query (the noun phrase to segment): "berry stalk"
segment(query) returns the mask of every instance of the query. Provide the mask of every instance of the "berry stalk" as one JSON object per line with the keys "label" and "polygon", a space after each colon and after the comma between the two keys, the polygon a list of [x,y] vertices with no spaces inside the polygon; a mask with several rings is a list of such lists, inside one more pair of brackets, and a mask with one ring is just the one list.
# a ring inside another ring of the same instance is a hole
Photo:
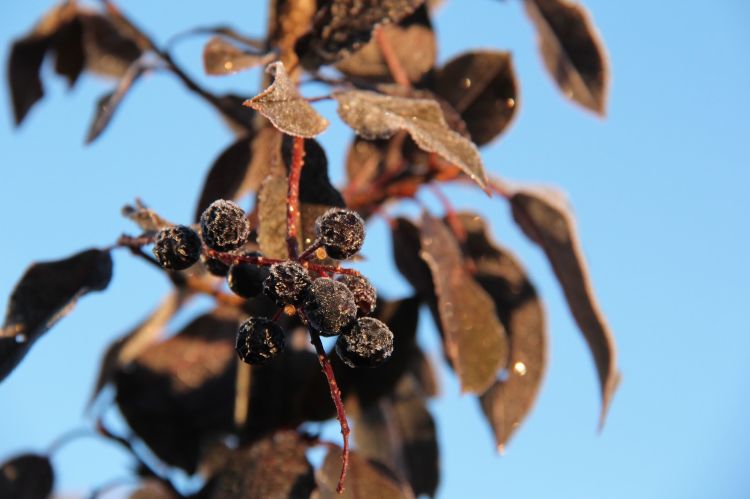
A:
{"label": "berry stalk", "polygon": [[304,138],[300,137],[294,137],[293,142],[292,160],[288,180],[287,211],[287,245],[289,257],[293,259],[297,258],[298,252],[297,229],[297,219],[299,212],[299,187],[301,175],[301,171],[304,165]]}

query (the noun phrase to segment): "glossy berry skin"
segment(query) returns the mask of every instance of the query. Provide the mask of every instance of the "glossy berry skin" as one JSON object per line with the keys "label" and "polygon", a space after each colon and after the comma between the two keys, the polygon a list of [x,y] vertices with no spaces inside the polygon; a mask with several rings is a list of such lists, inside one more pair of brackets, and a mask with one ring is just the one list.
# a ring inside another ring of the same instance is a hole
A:
{"label": "glossy berry skin", "polygon": [[311,326],[323,336],[336,336],[349,326],[356,319],[357,307],[353,294],[345,284],[328,278],[318,278],[312,284],[309,289],[303,305],[303,310]]}
{"label": "glossy berry skin", "polygon": [[353,368],[362,367],[375,367],[381,364],[390,357],[393,351],[393,334],[386,324],[374,318],[368,317],[363,317],[358,319],[351,328],[339,336],[335,347],[337,353],[344,363]]}
{"label": "glossy berry skin", "polygon": [[200,218],[201,234],[206,245],[215,250],[224,252],[236,249],[243,245],[249,237],[250,226],[244,212],[236,203],[226,200],[216,200],[203,213]]}
{"label": "glossy berry skin", "polygon": [[[256,297],[263,292],[263,281],[269,274],[268,267],[256,265],[251,263],[238,263],[230,266],[227,278],[227,282],[230,289],[236,294],[242,297],[248,298]],[[258,257],[263,256],[258,252],[251,252],[244,256]]]}
{"label": "glossy berry skin", "polygon": [[269,275],[263,280],[263,293],[274,301],[278,306],[282,307],[288,304],[297,305],[304,299],[306,293],[312,282],[307,270],[297,262],[289,261],[273,264],[269,270]]}
{"label": "glossy berry skin", "polygon": [[161,230],[157,233],[153,249],[153,253],[160,265],[164,268],[170,270],[183,270],[188,268],[194,264],[200,259],[201,251],[201,240],[197,233],[189,227],[178,225],[179,226],[168,227]]}
{"label": "glossy berry skin", "polygon": [[226,277],[229,270],[230,266],[218,259],[209,257],[205,255],[201,255],[201,260],[205,267],[208,272],[213,275],[219,277]]}
{"label": "glossy berry skin", "polygon": [[359,276],[344,274],[336,279],[346,285],[348,289],[352,292],[360,314],[365,315],[371,314],[376,309],[377,292],[368,279],[363,276]]}
{"label": "glossy berry skin", "polygon": [[339,208],[331,208],[318,218],[316,222],[316,234],[329,256],[335,259],[346,259],[356,254],[361,248],[364,242],[365,234],[364,221],[357,213],[351,210]]}
{"label": "glossy berry skin", "polygon": [[250,364],[263,364],[275,358],[283,352],[285,348],[284,332],[279,326],[269,319],[261,317],[250,317],[242,323],[239,329],[236,340],[236,350],[240,359],[244,362]]}

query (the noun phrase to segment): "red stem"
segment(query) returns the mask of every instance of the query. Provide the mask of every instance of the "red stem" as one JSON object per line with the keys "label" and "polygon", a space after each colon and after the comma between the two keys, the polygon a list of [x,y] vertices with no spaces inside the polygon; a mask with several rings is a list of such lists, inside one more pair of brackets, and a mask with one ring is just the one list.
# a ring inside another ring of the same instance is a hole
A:
{"label": "red stem", "polygon": [[443,207],[447,221],[455,237],[460,241],[465,241],[467,236],[465,228],[459,218],[451,202],[447,196],[437,185],[433,183],[428,186],[438,199]]}
{"label": "red stem", "polygon": [[287,209],[287,246],[290,259],[296,259],[298,254],[297,227],[297,218],[299,211],[299,187],[302,169],[304,165],[304,138],[300,137],[294,137],[293,142],[292,162],[290,168],[288,180]]}
{"label": "red stem", "polygon": [[394,81],[398,84],[405,87],[411,87],[411,82],[405,70],[401,64],[392,46],[384,33],[382,26],[376,28],[374,32],[374,37]]}

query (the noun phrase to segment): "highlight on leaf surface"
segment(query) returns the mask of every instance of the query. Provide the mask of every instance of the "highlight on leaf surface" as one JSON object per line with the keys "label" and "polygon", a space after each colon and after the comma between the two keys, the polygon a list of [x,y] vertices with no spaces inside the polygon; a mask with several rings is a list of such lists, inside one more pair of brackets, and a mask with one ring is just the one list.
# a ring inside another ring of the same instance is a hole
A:
{"label": "highlight on leaf surface", "polygon": [[608,60],[603,43],[595,28],[585,7],[567,0],[524,0],[527,14],[537,29],[541,54],[546,68],[565,96],[601,116],[605,116],[610,74]]}
{"label": "highlight on leaf surface", "polygon": [[429,99],[416,99],[385,95],[369,91],[351,90],[334,92],[333,96],[338,102],[338,115],[360,136],[367,139],[382,139],[391,137],[400,130],[405,130],[421,149],[438,155],[448,162],[458,167],[483,189],[487,186],[487,178],[481,158],[475,144],[449,128],[440,105],[436,101]]}
{"label": "highlight on leaf surface", "polygon": [[289,77],[283,63],[275,62],[268,65],[266,71],[275,77],[273,84],[260,94],[248,100],[244,104],[260,113],[270,121],[279,130],[289,135],[307,138],[312,138],[325,131],[328,126],[328,121],[315,111],[313,107],[299,94],[295,85]]}
{"label": "highlight on leaf surface", "polygon": [[603,425],[609,405],[620,380],[620,374],[618,370],[616,348],[613,335],[601,310],[593,290],[586,263],[581,249],[574,218],[563,197],[559,191],[532,186],[517,186],[510,189],[510,201],[514,220],[526,235],[543,249],[564,292],[569,308],[589,347],[594,358],[601,388],[602,406],[600,418],[600,427]]}

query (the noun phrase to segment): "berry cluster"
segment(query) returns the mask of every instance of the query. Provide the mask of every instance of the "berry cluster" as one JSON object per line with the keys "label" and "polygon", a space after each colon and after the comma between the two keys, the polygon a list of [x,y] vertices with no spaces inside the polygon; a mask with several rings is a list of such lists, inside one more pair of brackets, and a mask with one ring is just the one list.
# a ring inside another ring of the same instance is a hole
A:
{"label": "berry cluster", "polygon": [[[156,235],[153,252],[161,266],[170,270],[184,270],[201,260],[209,273],[226,278],[229,289],[242,298],[249,299],[263,294],[288,313],[297,313],[313,332],[321,336],[338,336],[335,351],[349,367],[374,367],[389,359],[393,349],[393,334],[383,322],[367,316],[374,311],[377,297],[375,289],[365,277],[342,268],[315,264],[309,260],[316,254],[310,250],[296,258],[280,261],[265,258],[257,251],[243,253],[239,251],[249,241],[250,226],[244,211],[233,201],[219,200],[211,204],[200,217],[200,234],[187,226],[176,226],[163,229]],[[327,256],[340,260],[352,257],[362,248],[365,235],[364,221],[355,211],[333,207],[316,220],[316,240],[310,248],[324,248]],[[242,323],[237,336],[236,349],[240,359],[250,364],[261,364],[276,358],[285,348],[284,331],[272,320],[259,317],[250,317]]]}

